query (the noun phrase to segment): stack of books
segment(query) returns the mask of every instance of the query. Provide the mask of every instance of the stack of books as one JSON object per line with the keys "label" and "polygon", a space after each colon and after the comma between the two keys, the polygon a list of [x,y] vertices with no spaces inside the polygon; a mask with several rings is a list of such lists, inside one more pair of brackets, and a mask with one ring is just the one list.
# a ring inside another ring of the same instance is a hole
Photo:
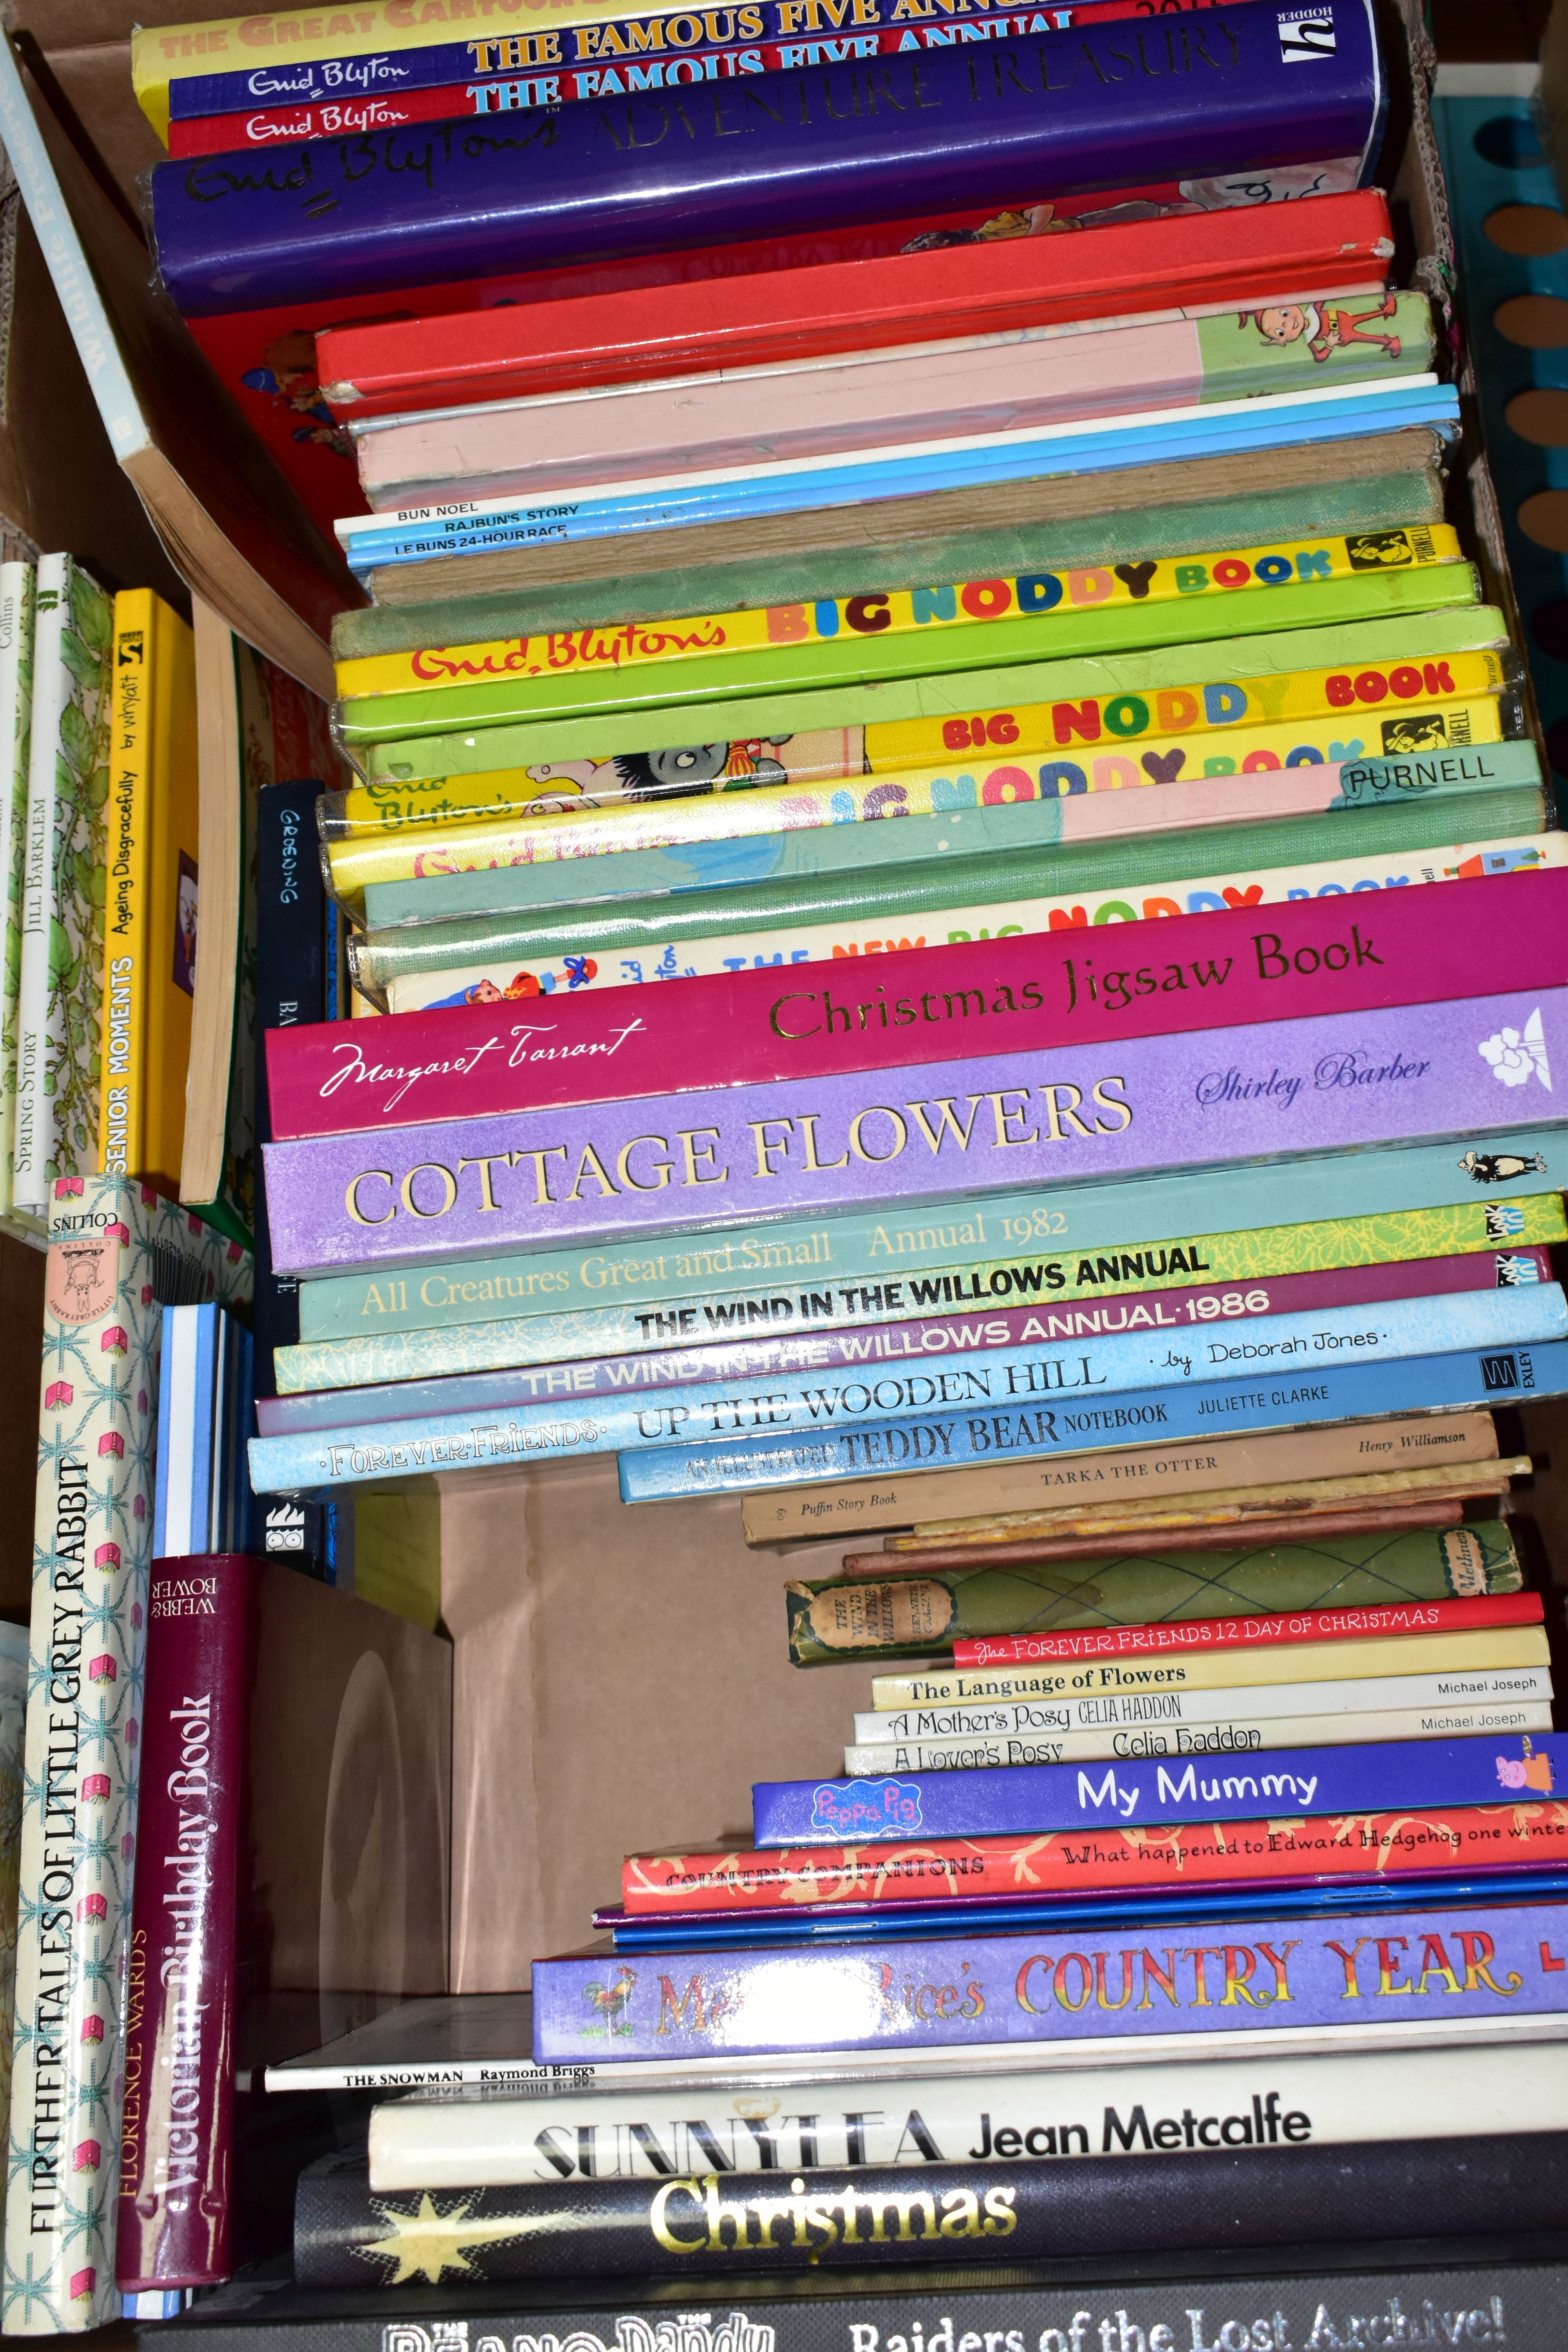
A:
{"label": "stack of books", "polygon": [[[1568,1843],[1542,1602],[1510,1498],[1531,1459],[1491,1410],[1568,1392],[1568,1307],[1547,1253],[1565,1238],[1568,859],[1549,819],[1518,654],[1444,502],[1460,412],[1429,299],[1393,282],[1384,57],[1369,0],[1305,17],[1252,0],[1151,20],[1112,0],[908,26],[866,0],[863,34],[803,28],[796,1],[655,20],[572,0],[534,28],[453,41],[443,9],[289,20],[287,93],[236,66],[275,20],[141,33],[137,91],[169,149],[147,196],[160,279],[220,372],[252,396],[368,598],[336,624],[336,735],[354,781],[300,802],[349,943],[354,1015],[268,1028],[258,1292],[274,1329],[248,1460],[257,1494],[300,1506],[394,1480],[615,1459],[633,1557],[724,1509],[757,1545],[855,1538],[781,1583],[776,1655],[845,1671],[845,1770],[756,1785],[751,1830],[631,1859],[591,1952],[533,1959],[530,2099],[380,2108],[370,2137],[302,2178],[294,2268],[306,2288],[851,2268],[1394,2239],[1449,2217],[1518,2231],[1560,2217]],[[154,2172],[128,2286],[205,2284],[222,2256],[161,2221]]]}

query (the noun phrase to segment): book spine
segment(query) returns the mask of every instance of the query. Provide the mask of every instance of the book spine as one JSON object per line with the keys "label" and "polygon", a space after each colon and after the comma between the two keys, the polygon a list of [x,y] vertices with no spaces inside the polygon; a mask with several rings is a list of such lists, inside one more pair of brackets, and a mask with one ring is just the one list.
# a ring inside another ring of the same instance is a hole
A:
{"label": "book spine", "polygon": [[124,2071],[126,2089],[120,2156],[115,2275],[121,2293],[214,2284],[228,2273],[238,1877],[242,1828],[242,1781],[249,1698],[250,1569],[241,1557],[154,1561],[151,1573],[138,1832],[142,1851],[132,1914]]}
{"label": "book spine", "polygon": [[[258,1434],[269,1439],[363,1423],[512,1409],[543,1397],[647,1391],[720,1377],[734,1379],[812,1368],[830,1370],[896,1360],[1027,1344],[1030,1339],[1081,1337],[1144,1327],[1177,1329],[1202,1320],[1247,1318],[1405,1297],[1491,1290],[1551,1280],[1550,1257],[1540,1248],[1382,1266],[1375,1265],[1253,1282],[1247,1290],[1180,1290],[1058,1313],[1014,1308],[977,1317],[847,1329],[839,1335],[816,1325],[806,1340],[749,1339],[659,1349],[645,1331],[633,1331],[630,1345],[650,1347],[645,1355],[566,1359],[530,1369],[526,1359],[538,1350],[525,1322],[519,1353],[508,1352],[504,1370],[384,1384],[356,1392],[272,1398],[258,1411]],[[479,1327],[480,1343],[493,1340],[501,1326]]]}
{"label": "book spine", "polygon": [[1232,1432],[1307,1428],[1321,1422],[1382,1419],[1391,1413],[1447,1412],[1498,1404],[1503,1398],[1568,1393],[1568,1346],[1559,1341],[1542,1348],[1413,1359],[1378,1369],[1324,1364],[1308,1380],[1208,1383],[1086,1408],[1054,1408],[891,1423],[789,1442],[768,1438],[667,1447],[621,1458],[618,1473],[622,1499],[631,1504],[683,1495],[740,1492],[907,1471],[1000,1464],[1121,1446],[1139,1436],[1199,1443],[1219,1427]]}
{"label": "book spine", "polygon": [[[1016,2261],[1190,2247],[1194,2210],[1219,2212],[1214,2233],[1229,2249],[1411,2235],[1440,2215],[1447,2227],[1551,2229],[1568,2185],[1568,2133],[1549,2130],[1494,2138],[1415,2140],[1354,2147],[1270,2147],[1131,2156],[1114,2168],[1089,2160],[933,2165],[916,2186],[900,2167],[807,2173],[787,2196],[751,2193],[708,2169],[663,2182],[623,2179],[479,2189],[463,2204],[463,2273],[489,2279],[580,2276],[590,2263],[609,2275],[677,2270],[681,2275],[731,2277],[755,2271],[864,2268],[873,2241],[876,2263]],[[371,2198],[363,2167],[309,2169],[300,2179],[295,2222],[295,2276],[303,2286],[374,2287],[395,2273],[404,2242],[431,2231],[425,2203],[407,2192]]]}
{"label": "book spine", "polygon": [[[721,2168],[726,2175],[1005,2160],[1016,2155],[1115,2157],[1187,2146],[1342,2145],[1447,2137],[1460,2114],[1472,2130],[1556,2130],[1568,2091],[1568,2052],[1542,2043],[1532,2050],[1467,2050],[1292,2056],[1076,2069],[1048,2080],[1018,2070],[975,2079],[916,2073],[887,2081],[870,2115],[858,2092],[813,2091],[814,2115],[790,2111],[786,2101],[758,2126],[742,2120],[733,2095],[638,2087],[585,2095],[564,2089],[547,2101],[498,2098],[481,2104],[385,2100],[372,2113],[368,2176],[375,2192],[606,2180],[652,2180]],[[1172,2133],[1161,2123],[1186,2108],[1196,2111]]]}
{"label": "book spine", "polygon": [[[1236,1279],[1272,1264],[1327,1266],[1348,1259],[1449,1255],[1504,1244],[1562,1239],[1560,1193],[1568,1183],[1568,1143],[1549,1130],[1529,1139],[1541,1149],[1491,1153],[1461,1167],[1447,1144],[1369,1153],[1358,1163],[1358,1215],[1346,1219],[1340,1170],[1331,1161],[1301,1161],[1292,1172],[1292,1224],[1277,1227],[1278,1180],[1270,1171],[1241,1167],[1218,1173],[1204,1192],[1230,1220],[1225,1232],[1189,1236],[1176,1222],[1189,1189],[1180,1174],[1126,1184],[1115,1196],[1090,1186],[1055,1189],[1048,1209],[1031,1192],[1004,1193],[904,1224],[873,1214],[762,1223],[712,1239],[677,1243],[646,1259],[607,1260],[601,1250],[546,1252],[477,1260],[456,1286],[437,1276],[317,1277],[300,1288],[301,1333],[305,1339],[349,1339],[364,1330],[437,1329],[454,1323],[602,1309],[605,1292],[661,1312],[673,1298],[760,1299],[786,1282],[816,1287],[865,1279],[879,1289],[869,1311],[902,1316],[906,1309],[967,1300],[920,1299],[905,1281],[984,1264],[1039,1266],[1007,1284],[1019,1297],[1088,1294],[1092,1276],[1074,1262],[1079,1253],[1126,1250],[1133,1234],[1160,1234],[1158,1249],[1116,1272],[1128,1288],[1196,1270],[1171,1265],[1169,1252],[1195,1239],[1218,1250],[1235,1233],[1279,1234],[1280,1259],[1229,1267]],[[650,1323],[648,1337],[679,1338],[705,1332],[703,1324],[665,1332]],[[1506,1198],[1477,1198],[1478,1187],[1507,1188]],[[606,1324],[606,1339],[629,1328]]]}
{"label": "book spine", "polygon": [[[784,37],[799,26],[777,0],[744,0],[733,19],[734,37],[692,49],[636,15],[611,15],[574,26],[569,10],[555,27],[531,41],[511,37],[414,46],[405,37],[369,56],[348,52],[288,68],[280,83],[277,70],[190,73],[169,81],[169,151],[174,156],[292,140],[347,135],[405,121],[506,113],[589,98],[624,96],[626,86],[614,61],[629,56],[659,59],[656,79],[637,81],[636,88],[686,88],[695,83],[816,62],[820,45]],[[1100,0],[1100,5],[1050,9],[1050,26],[1138,15],[1136,0]],[[906,27],[889,24],[856,37],[858,57],[897,53]],[[1030,5],[994,11],[999,37],[1042,29]],[[909,26],[918,47],[939,46],[928,26]],[[589,59],[602,60],[596,69],[566,70]],[[874,0],[867,20],[877,25],[879,12]],[[324,117],[314,128],[302,119],[314,113]],[[770,16],[774,37],[763,37]]]}
{"label": "book spine", "polygon": [[1555,1125],[1550,1065],[1568,1067],[1568,988],[1485,995],[1450,1003],[1295,1020],[1080,1048],[1046,1082],[1030,1054],[936,1062],[900,1074],[854,1074],[695,1091],[679,1097],[673,1136],[651,1130],[647,1106],[635,1102],[423,1125],[265,1146],[274,1263],[284,1273],[391,1269],[546,1243],[576,1233],[604,1240],[737,1223],[756,1213],[927,1202],[1030,1181],[1148,1174],[1178,1166],[1190,1173],[1266,1156],[1286,1161],[1374,1144],[1498,1135],[1510,1113],[1531,1128]]}
{"label": "book spine", "polygon": [[[1261,1773],[1204,1777],[1190,1759],[1181,1769],[1149,1759],[1110,1768],[1098,1779],[1070,1766],[1022,1766],[1007,1772],[942,1772],[880,1782],[838,1781],[760,1783],[752,1787],[754,1841],[758,1847],[840,1843],[851,1836],[869,1842],[1053,1832],[1106,1821],[1143,1827],[1254,1818],[1271,1795],[1284,1809],[1308,1814],[1389,1813],[1406,1806],[1461,1807],[1491,1803],[1510,1790],[1549,1796],[1559,1782],[1568,1753],[1550,1734],[1538,1740],[1424,1740],[1271,1752]],[[1415,1610],[1403,1632],[1418,1630],[1423,1612]]]}
{"label": "book spine", "polygon": [[1134,934],[1128,962],[1086,945],[1077,928],[904,951],[889,982],[840,973],[837,986],[783,985],[776,970],[718,974],[633,1005],[569,993],[543,1007],[498,1013],[491,1003],[386,1017],[365,1040],[334,1023],[273,1030],[266,1039],[270,1127],[279,1139],[362,1132],[424,1120],[485,1118],[587,1099],[600,1102],[700,1088],[720,1069],[737,1086],[919,1065],[944,1032],[990,1019],[1004,1024],[1006,1047],[1022,1052],[1109,1045],[1120,1039],[1345,1013],[1464,997],[1476,971],[1478,938],[1497,936],[1485,970],[1492,993],[1556,987],[1568,971],[1556,938],[1568,921],[1568,875],[1542,870],[1460,883],[1448,905],[1454,921],[1436,929],[1419,893],[1391,893],[1349,918],[1338,899],[1292,900],[1260,922],[1253,906],[1165,920],[1156,934]]}
{"label": "book spine", "polygon": [[145,1170],[150,993],[159,983],[151,971],[149,889],[153,819],[153,717],[156,604],[152,591],[123,591],[115,598],[110,744],[110,821],[100,988],[103,1010],[99,1108],[99,1173],[124,1176]]}
{"label": "book spine", "polygon": [[21,938],[18,980],[18,1045],[13,1198],[17,1208],[42,1217],[46,1211],[54,1144],[45,1076],[48,1061],[49,984],[49,933],[53,914],[52,845],[54,841],[57,751],[69,683],[60,652],[68,603],[70,559],[46,554],[38,563],[26,829],[21,898]]}
{"label": "book spine", "polygon": [[[1178,626],[1170,607],[1215,616],[1228,632],[1280,626],[1275,615],[1302,600],[1271,601],[1281,587],[1343,583],[1363,577],[1372,551],[1364,538],[1331,537],[1269,547],[1203,551],[1167,559],[953,582],[936,586],[603,627],[591,626],[341,660],[334,669],[346,736],[372,741],[382,719],[451,709],[458,715],[445,724],[491,723],[500,705],[471,701],[477,694],[527,691],[538,677],[575,684],[598,676],[609,686],[628,678],[635,698],[638,671],[707,667],[713,656],[789,651],[798,662],[808,648],[862,653],[886,660],[892,644],[912,638],[945,669],[1005,658],[1004,649],[1039,635],[1053,654],[1082,654],[1107,627],[1136,630],[1144,609]],[[1448,526],[1415,527],[1377,536],[1394,567],[1422,572],[1463,561],[1457,535]],[[373,823],[377,812],[351,792],[345,815]],[[1316,605],[1331,622],[1340,600],[1330,593]],[[1422,683],[1403,698],[1440,690]],[[381,728],[386,733],[418,731],[405,725]],[[1353,692],[1337,707],[1354,708]]]}
{"label": "book spine", "polygon": [[[1257,1922],[1174,1956],[1144,1950],[1134,1937],[1093,1928],[1073,1937],[1071,1951],[1038,1949],[1026,1936],[974,1935],[962,1943],[913,1940],[781,1952],[684,1952],[663,1969],[657,1958],[613,1971],[604,1954],[535,1960],[533,1970],[534,2057],[542,2064],[599,2056],[623,2061],[700,2055],[742,2057],[798,2050],[961,2048],[968,2043],[1045,2042],[1068,2049],[1162,2042],[1167,2035],[1221,2053],[1229,2035],[1288,2023],[1295,2031],[1338,2025],[1344,2045],[1382,2027],[1394,1987],[1422,1981],[1426,2000],[1440,1986],[1446,2020],[1460,2021],[1524,2013],[1546,2019],[1568,2012],[1567,1976],[1552,1965],[1563,1943],[1560,1910],[1527,1905],[1430,1912],[1403,1945],[1389,1944],[1391,1966],[1381,1985],[1376,1944],[1390,1924],[1381,1917]],[[851,1866],[863,1875],[876,1866],[861,1855]],[[1494,1824],[1502,1827],[1510,1809],[1495,1809]],[[1107,1991],[1097,1999],[1097,1968]]]}
{"label": "book spine", "polygon": [[[274,1136],[266,1045],[268,1033],[327,1021],[326,902],[314,841],[315,814],[324,786],[314,781],[268,782],[258,791],[257,808],[257,979],[255,1024],[256,1139],[268,1142]],[[254,1336],[257,1395],[265,1398],[277,1392],[273,1361],[276,1349],[299,1342],[298,1284],[292,1276],[276,1275],[272,1263],[262,1154],[256,1153]]]}
{"label": "book spine", "polygon": [[1189,1569],[1166,1555],[1102,1557],[1090,1575],[1078,1561],[1015,1561],[939,1571],[915,1567],[875,1583],[863,1577],[785,1585],[792,1662],[809,1665],[847,1656],[949,1655],[959,1668],[1214,1651],[1234,1643],[1256,1653],[1291,1643],[1537,1621],[1539,1596],[1521,1592],[1518,1561],[1502,1521],[1468,1527],[1357,1533],[1273,1545],[1261,1538],[1206,1555],[1199,1591]]}
{"label": "book spine", "polygon": [[1552,1678],[1545,1669],[1529,1668],[1464,1675],[1398,1674],[1332,1683],[1254,1685],[1247,1688],[1244,1702],[1228,1693],[1193,1689],[1089,1696],[1072,1693],[1068,1675],[1060,1697],[973,1704],[901,1706],[854,1715],[854,1741],[867,1747],[910,1740],[939,1745],[962,1739],[1097,1736],[1102,1733],[1127,1740],[1163,1736],[1173,1741],[1244,1717],[1255,1724],[1307,1715],[1352,1723],[1367,1714],[1441,1712],[1448,1708],[1531,1706],[1551,1700]]}
{"label": "book spine", "polygon": [[250,1441],[250,1474],[258,1493],[354,1482],[409,1468],[600,1453],[719,1438],[758,1428],[808,1430],[840,1418],[914,1415],[952,1404],[981,1409],[1040,1396],[1101,1391],[1110,1395],[1208,1384],[1215,1366],[1243,1358],[1276,1369],[1353,1349],[1360,1364],[1385,1364],[1479,1346],[1501,1348],[1568,1341],[1568,1305],[1561,1286],[1548,1282],[1505,1290],[1332,1308],[1321,1314],[1260,1318],[1246,1338],[1182,1344],[1131,1335],[1074,1345],[1072,1357],[1045,1355],[1038,1347],[996,1349],[954,1370],[888,1369],[875,1376],[774,1375],[763,1391],[735,1381],[699,1381],[663,1402],[634,1394],[522,1405],[501,1421],[437,1413],[388,1427],[378,1417],[323,1433],[312,1432]]}
{"label": "book spine", "polygon": [[22,887],[28,799],[29,752],[34,661],[36,571],[31,562],[0,564],[0,856],[4,856],[5,883],[4,962],[0,969],[0,1215],[12,1213],[18,1056],[18,1007],[22,944]]}
{"label": "book spine", "polygon": [[[1113,881],[1097,889],[965,904],[955,898],[929,908],[854,906],[834,920],[741,931],[725,927],[729,909],[716,908],[705,933],[658,937],[659,908],[590,951],[572,936],[570,914],[556,919],[557,937],[474,942],[461,934],[452,940],[447,962],[426,943],[416,967],[382,979],[387,1010],[394,1014],[498,1000],[510,992],[550,997],[562,989],[604,991],[664,980],[845,961],[994,937],[1206,912],[1244,902],[1258,907],[1317,898],[1562,867],[1568,864],[1568,843],[1557,833],[1541,833],[1509,841],[1446,844],[1400,872],[1377,854],[1233,873],[1210,869],[1163,886]],[[380,978],[398,958],[385,952],[384,934],[356,950]]]}
{"label": "book spine", "polygon": [[1408,1742],[1442,1733],[1464,1737],[1551,1732],[1552,1706],[1545,1701],[1448,1708],[1434,1722],[1415,1710],[1321,1718],[1314,1715],[1268,1719],[1260,1725],[1243,1713],[1221,1723],[1175,1735],[1081,1732],[1050,1739],[1035,1735],[849,1746],[844,1751],[845,1777],[880,1780],[894,1775],[1089,1761],[1141,1759],[1148,1755],[1235,1757],[1296,1744],[1329,1746],[1350,1742]]}
{"label": "book spine", "polygon": [[[439,149],[419,183],[416,213],[395,164],[401,133],[373,134],[380,170],[358,176],[320,144],[310,152],[315,180],[337,201],[335,231],[301,224],[292,200],[257,187],[205,206],[186,186],[187,166],[172,163],[153,167],[152,223],[161,278],[179,309],[192,316],[524,268],[559,266],[604,252],[658,252],[668,243],[668,208],[678,185],[734,240],[778,233],[780,206],[757,185],[787,166],[800,189],[783,224],[798,231],[897,215],[913,168],[933,211],[986,200],[1016,142],[1038,156],[1045,138],[1053,186],[1114,185],[1131,135],[1149,176],[1198,176],[1312,156],[1369,155],[1384,94],[1370,11],[1348,10],[1332,57],[1315,61],[1310,92],[1300,91],[1277,41],[1247,37],[1260,17],[1242,0],[1234,47],[1195,116],[1190,70],[1091,89],[1066,123],[1010,103],[957,51],[936,51],[880,65],[921,109],[965,109],[969,121],[937,131],[883,111],[847,135],[826,104],[826,86],[799,74],[771,77],[788,131],[763,108],[746,143],[753,171],[737,175],[721,143],[730,127],[719,104],[689,105],[689,152],[677,178],[655,145],[628,194],[623,156],[606,171],[593,142],[593,123],[569,110],[555,119],[551,176],[562,210],[530,200],[503,160],[454,142]],[[664,100],[643,99],[645,142],[668,117]],[[865,68],[839,73],[838,103],[847,110]],[[268,178],[281,184],[301,151],[284,147],[285,164]],[[413,217],[424,226],[416,253],[405,251]],[[1109,33],[1085,37],[1103,49]]]}
{"label": "book spine", "polygon": [[20,1871],[22,1901],[11,2133],[19,2169],[6,2206],[5,2326],[24,2333],[77,2332],[120,2315],[114,2286],[114,2168],[120,2137],[122,2033],[139,1756],[139,1723],[163,1295],[184,1285],[189,1294],[231,1296],[245,1274],[239,1253],[144,1187],[110,1177],[60,1180],[52,1189],[41,1390],[26,1757]]}

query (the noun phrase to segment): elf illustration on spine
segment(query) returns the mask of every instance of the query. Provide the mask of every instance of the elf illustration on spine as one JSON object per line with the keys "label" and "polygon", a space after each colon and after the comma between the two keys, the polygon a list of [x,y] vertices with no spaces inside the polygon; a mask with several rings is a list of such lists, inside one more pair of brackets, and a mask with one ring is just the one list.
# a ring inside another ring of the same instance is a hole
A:
{"label": "elf illustration on spine", "polygon": [[1279,349],[1304,341],[1310,356],[1318,364],[1325,364],[1334,352],[1356,344],[1379,347],[1390,362],[1399,359],[1402,342],[1398,335],[1360,331],[1368,325],[1394,318],[1397,300],[1391,291],[1376,308],[1360,310],[1314,302],[1269,306],[1238,314],[1238,326],[1244,331],[1253,324],[1265,341]]}

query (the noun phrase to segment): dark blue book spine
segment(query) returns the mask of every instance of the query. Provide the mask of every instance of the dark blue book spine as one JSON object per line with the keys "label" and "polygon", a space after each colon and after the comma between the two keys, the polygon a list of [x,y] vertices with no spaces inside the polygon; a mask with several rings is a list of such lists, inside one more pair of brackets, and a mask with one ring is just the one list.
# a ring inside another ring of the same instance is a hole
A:
{"label": "dark blue book spine", "polygon": [[[330,1018],[326,903],[317,849],[316,803],[326,787],[321,780],[275,782],[258,794],[257,845],[258,938],[255,1056],[256,1139],[259,1145],[272,1138],[264,1039],[267,1030]],[[265,1183],[264,1154],[257,1150],[254,1257],[253,1351],[250,1377],[255,1397],[275,1397],[274,1350],[299,1342],[298,1280],[273,1270]],[[258,1513],[260,1549],[281,1555],[311,1574],[324,1573],[323,1510],[320,1504],[269,1500]],[[247,1436],[254,1418],[247,1403],[243,1428]]]}
{"label": "dark blue book spine", "polygon": [[1354,1815],[1507,1802],[1511,1790],[1525,1802],[1562,1789],[1568,1768],[1568,1735],[1543,1734],[1273,1750],[1242,1759],[1199,1759],[1034,1766],[902,1775],[884,1780],[851,1779],[755,1784],[752,1790],[755,1845],[761,1848],[1053,1832],[1087,1827],[1144,1826],[1320,1814]]}
{"label": "dark blue book spine", "polygon": [[1131,166],[1141,180],[1205,178],[1352,158],[1364,179],[1382,117],[1384,85],[1370,0],[1342,0],[1332,15],[1331,45],[1303,61],[1273,0],[1244,0],[1241,5],[1150,22],[1131,18],[1025,40],[911,52],[477,122],[468,120],[163,163],[151,174],[151,222],[162,282],[182,311],[195,317],[418,284],[900,218],[914,186],[933,215],[979,205],[1016,205],[1127,183]]}

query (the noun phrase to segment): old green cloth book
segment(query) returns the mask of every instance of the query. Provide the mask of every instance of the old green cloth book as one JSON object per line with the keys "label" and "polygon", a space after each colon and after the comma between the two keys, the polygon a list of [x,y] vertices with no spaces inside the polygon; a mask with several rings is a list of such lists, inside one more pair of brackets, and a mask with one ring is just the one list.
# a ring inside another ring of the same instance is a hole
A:
{"label": "old green cloth book", "polygon": [[1320,1544],[935,1571],[886,1580],[842,1579],[785,1585],[791,1658],[804,1665],[860,1658],[919,1658],[949,1654],[955,1640],[1084,1630],[1331,1608],[1357,1608],[1520,1591],[1523,1580],[1507,1526],[1495,1520],[1453,1528],[1346,1536]]}

